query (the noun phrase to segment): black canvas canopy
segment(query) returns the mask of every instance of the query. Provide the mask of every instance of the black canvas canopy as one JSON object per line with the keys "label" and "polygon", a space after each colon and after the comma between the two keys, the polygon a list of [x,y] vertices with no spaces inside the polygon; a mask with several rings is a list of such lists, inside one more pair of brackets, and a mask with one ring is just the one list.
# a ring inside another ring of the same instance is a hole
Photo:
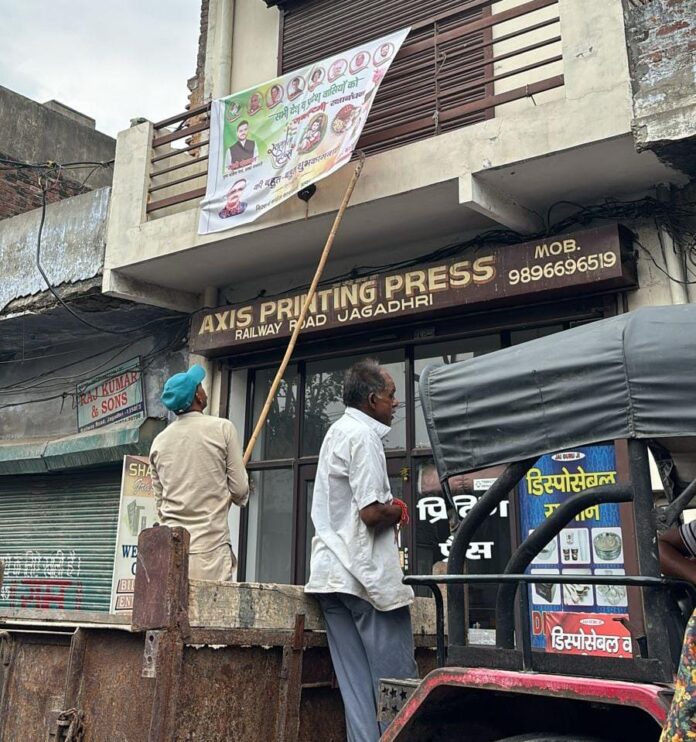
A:
{"label": "black canvas canopy", "polygon": [[441,478],[602,441],[632,438],[669,438],[696,436],[696,306],[683,305],[664,307],[648,307],[552,335],[455,364],[427,367],[420,377],[421,400],[432,446]]}

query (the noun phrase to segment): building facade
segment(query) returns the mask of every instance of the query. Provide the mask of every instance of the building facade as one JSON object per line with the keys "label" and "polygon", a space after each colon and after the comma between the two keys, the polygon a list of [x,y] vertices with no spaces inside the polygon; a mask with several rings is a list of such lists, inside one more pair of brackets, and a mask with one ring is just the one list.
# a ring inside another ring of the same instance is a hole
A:
{"label": "building facade", "polygon": [[102,295],[101,286],[115,140],[94,129],[94,121],[54,101],[42,105],[3,88],[0,92],[0,247],[4,275],[0,284],[0,560],[5,566],[0,593],[0,615],[3,621],[27,620],[50,608],[60,610],[64,619],[73,611],[109,613],[124,454],[147,455],[152,438],[166,423],[167,412],[158,399],[165,376],[187,367],[186,322],[180,313]]}
{"label": "building facade", "polygon": [[[655,26],[655,13],[680,13],[680,3],[589,0],[482,0],[372,3],[343,0],[210,0],[204,4],[198,76],[191,82],[192,108],[157,125],[146,121],[118,135],[103,281],[105,294],[192,314],[189,348],[210,369],[212,413],[230,417],[248,441],[352,171],[350,164],[320,183],[308,204],[291,198],[249,225],[213,234],[197,235],[199,205],[207,180],[208,102],[407,26],[409,34],[384,81],[357,147],[368,155],[317,297],[250,463],[255,495],[241,517],[232,513],[240,580],[304,583],[312,531],[309,515],[319,447],[327,427],[341,414],[341,375],[355,359],[375,356],[394,376],[401,405],[385,445],[393,493],[406,501],[415,517],[400,538],[404,570],[428,573],[447,557],[449,531],[419,403],[418,378],[426,364],[457,361],[642,306],[693,301],[693,170],[686,153],[693,153],[693,88],[683,74],[693,42],[693,20],[669,18]],[[502,509],[470,556],[483,570],[498,571],[509,554],[512,513]],[[463,513],[497,473],[487,470],[460,482]],[[471,598],[471,622],[491,627],[491,596],[484,591]],[[661,78],[647,71],[660,50],[646,48],[648,36],[656,47],[675,37],[673,46],[660,52],[667,66]],[[669,89],[657,111],[650,108],[654,85]]]}

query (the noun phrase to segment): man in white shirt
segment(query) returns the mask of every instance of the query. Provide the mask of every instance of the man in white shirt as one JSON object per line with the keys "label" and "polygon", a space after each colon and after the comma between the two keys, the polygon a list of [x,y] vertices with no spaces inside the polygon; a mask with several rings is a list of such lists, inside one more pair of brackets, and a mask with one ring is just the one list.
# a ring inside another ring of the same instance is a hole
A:
{"label": "man in white shirt", "polygon": [[205,375],[204,368],[195,364],[185,373],[176,374],[166,381],[161,398],[165,406],[177,414],[177,419],[156,437],[151,447],[150,456],[152,483],[160,523],[169,527],[181,526],[187,529],[190,535],[189,578],[217,581],[231,581],[236,563],[230,540],[228,513],[232,502],[241,507],[247,503],[249,491],[248,479],[236,430],[229,420],[203,414],[207,401],[207,395],[201,383]]}
{"label": "man in white shirt", "polygon": [[392,497],[382,439],[389,431],[395,409],[398,405],[393,378],[373,360],[355,363],[346,374],[343,397],[345,413],[328,431],[321,448],[315,482],[311,515],[316,534],[312,542],[310,577],[304,591],[315,594],[325,617],[329,647],[345,708],[348,742],[373,742],[379,739],[381,730],[376,718],[379,678],[417,678],[409,605],[413,602],[413,589],[403,584],[396,529],[409,519],[405,504]]}

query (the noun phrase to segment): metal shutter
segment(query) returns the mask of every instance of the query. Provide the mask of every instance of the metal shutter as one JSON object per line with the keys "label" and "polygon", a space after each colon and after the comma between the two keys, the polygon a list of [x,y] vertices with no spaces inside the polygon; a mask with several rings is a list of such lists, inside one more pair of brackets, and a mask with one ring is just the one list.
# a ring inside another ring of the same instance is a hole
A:
{"label": "metal shutter", "polygon": [[490,26],[475,23],[489,16],[491,0],[385,0],[377,4],[372,0],[316,0],[289,6],[284,10],[281,43],[281,72],[287,72],[406,26],[412,26],[412,30],[381,86],[357,147],[369,153],[383,150],[483,120],[492,114],[492,110],[458,111],[464,104],[479,101],[492,93],[490,86],[479,81],[486,75],[492,47]]}
{"label": "metal shutter", "polygon": [[3,609],[48,609],[94,611],[109,611],[111,586],[119,506],[121,470],[111,468],[100,472],[0,477],[0,560],[5,561],[5,573],[0,595],[0,615]]}

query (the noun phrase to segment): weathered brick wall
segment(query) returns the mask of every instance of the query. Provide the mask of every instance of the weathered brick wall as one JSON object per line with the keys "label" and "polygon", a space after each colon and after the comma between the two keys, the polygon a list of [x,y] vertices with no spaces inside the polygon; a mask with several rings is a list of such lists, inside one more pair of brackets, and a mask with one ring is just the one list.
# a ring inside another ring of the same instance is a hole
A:
{"label": "weathered brick wall", "polygon": [[[40,207],[42,199],[38,171],[31,169],[16,169],[3,164],[0,168],[0,220],[15,216]],[[87,192],[90,188],[83,186],[78,182],[61,175],[57,182],[49,188],[47,195],[47,202],[52,203],[59,200]],[[0,158],[7,159],[15,159],[1,153]]]}
{"label": "weathered brick wall", "polygon": [[194,108],[202,104],[204,100],[204,73],[206,54],[207,35],[209,7],[209,0],[202,0],[201,5],[200,26],[198,46],[198,50],[195,75],[189,79],[188,84],[190,92],[188,98],[189,104],[187,108]]}
{"label": "weathered brick wall", "polygon": [[685,171],[696,173],[696,87],[694,80],[696,49],[696,17],[694,0],[623,0],[624,14],[630,71],[633,89],[634,133],[638,149],[653,149],[657,154]]}

